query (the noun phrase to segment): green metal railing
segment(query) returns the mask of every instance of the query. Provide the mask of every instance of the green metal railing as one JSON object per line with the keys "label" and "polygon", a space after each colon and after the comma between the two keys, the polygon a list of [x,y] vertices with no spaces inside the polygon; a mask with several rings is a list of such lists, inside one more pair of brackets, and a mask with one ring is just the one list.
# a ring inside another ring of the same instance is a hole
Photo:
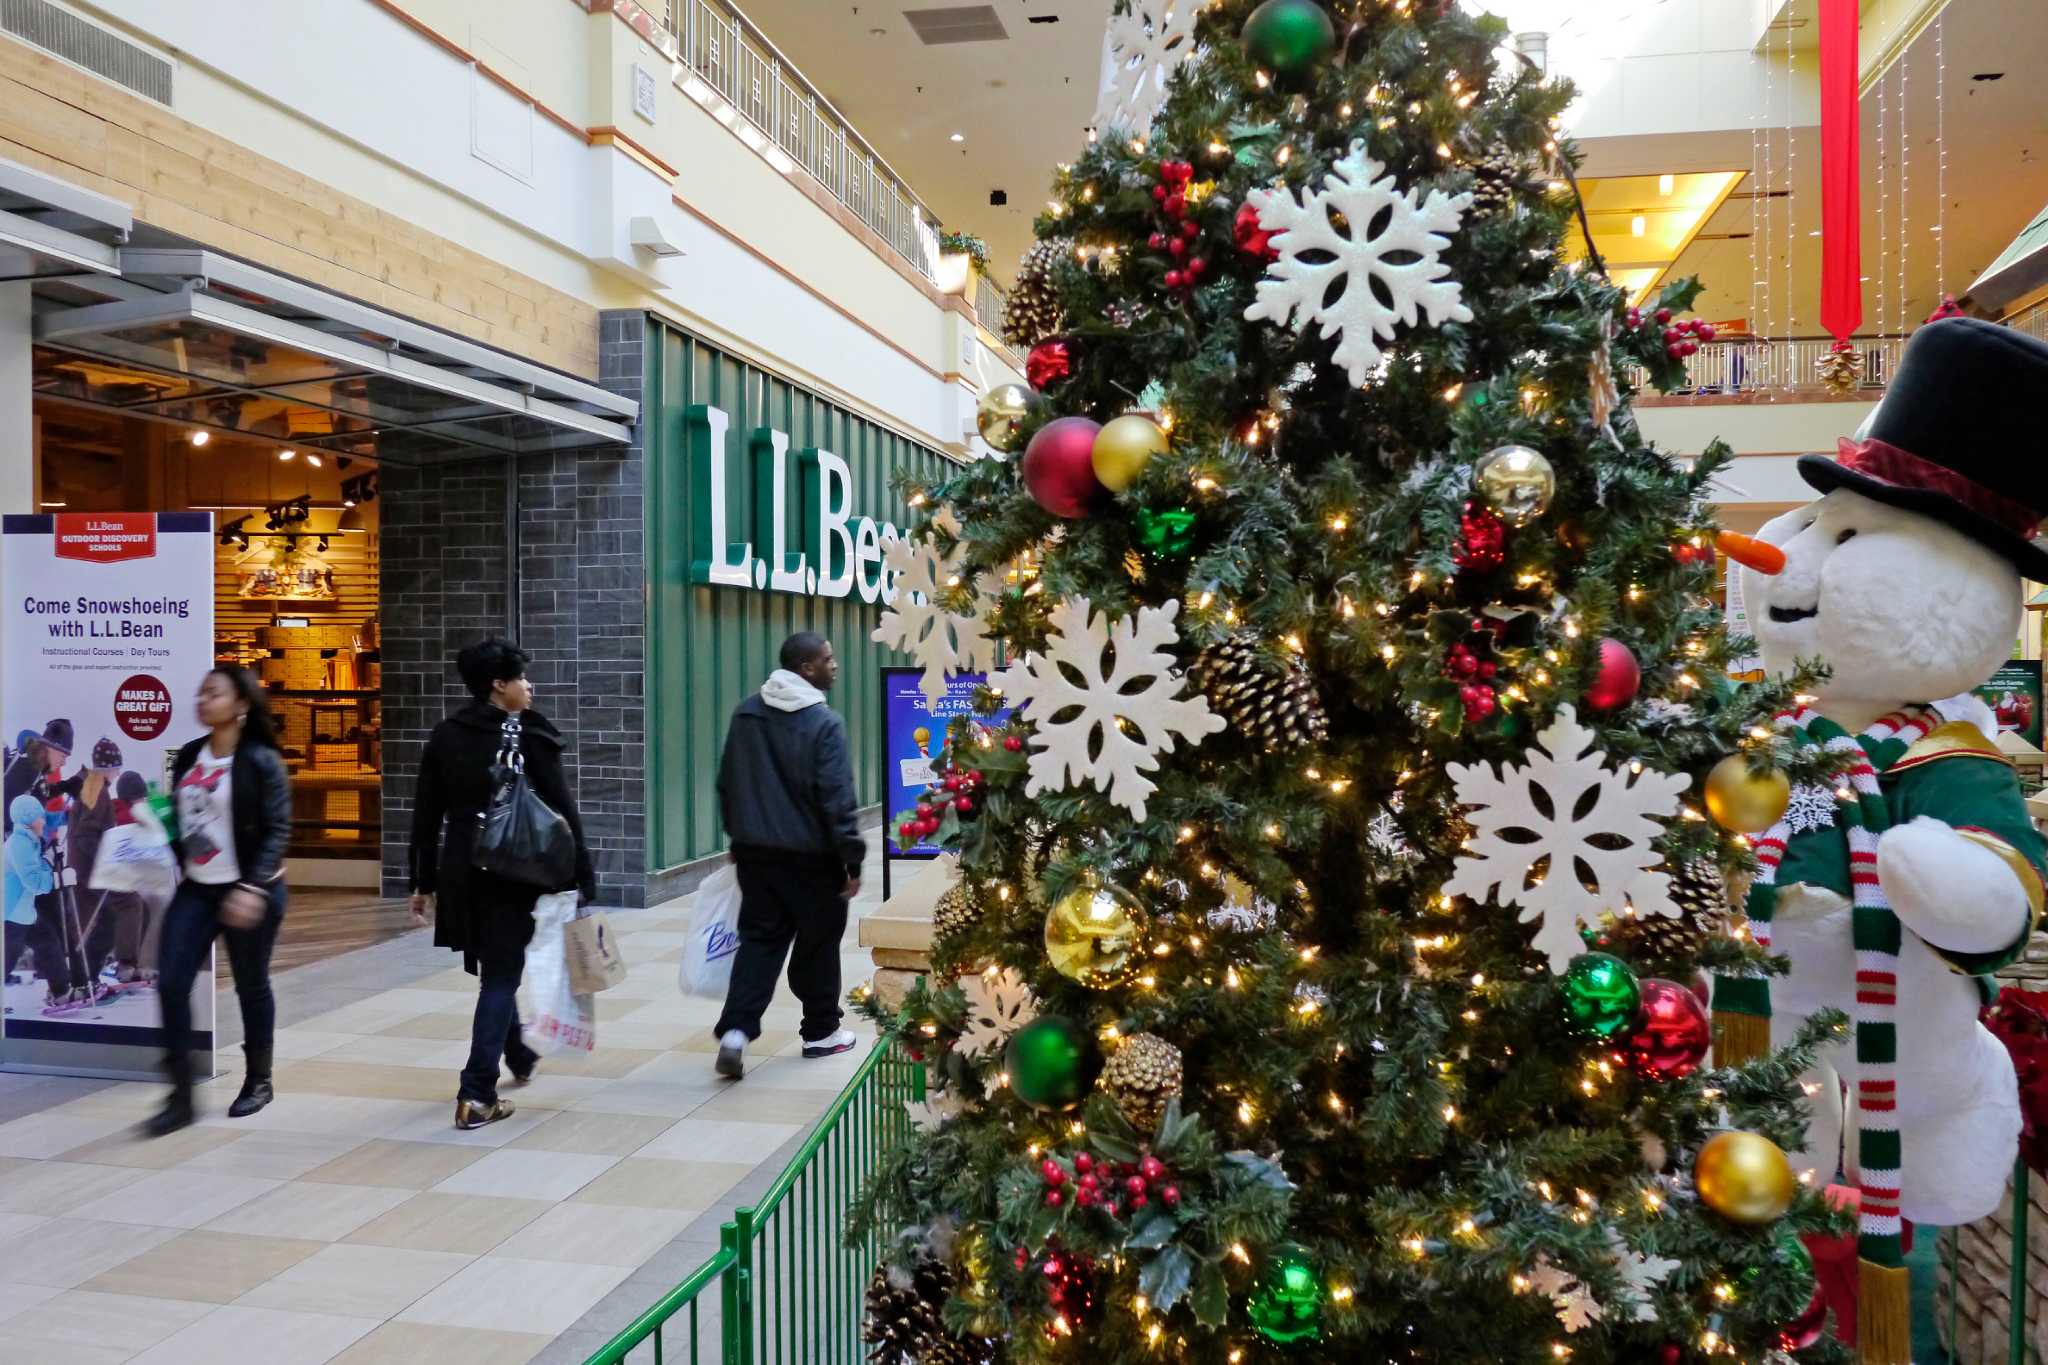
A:
{"label": "green metal railing", "polygon": [[686,1361],[691,1365],[858,1365],[863,1361],[862,1320],[867,1280],[883,1249],[876,1235],[849,1245],[844,1233],[847,1210],[882,1156],[906,1140],[911,1127],[907,1107],[925,1098],[925,1069],[890,1038],[879,1041],[823,1114],[794,1157],[756,1204],[735,1210],[734,1220],[721,1225],[719,1250],[593,1356],[585,1365]]}
{"label": "green metal railing", "polygon": [[2015,1162],[2011,1184],[2009,1249],[2002,1312],[1996,1307],[1973,1325],[1964,1323],[1961,1310],[1961,1285],[1966,1276],[1978,1285],[1980,1296],[1988,1302],[1997,1302],[1980,1266],[1967,1266],[1960,1229],[1950,1228],[1940,1234],[1938,1271],[1942,1282],[1937,1294],[1945,1356],[1950,1365],[2042,1365],[2043,1356],[2029,1337],[2036,1324],[2029,1321],[2029,1252],[2030,1172],[2023,1158]]}

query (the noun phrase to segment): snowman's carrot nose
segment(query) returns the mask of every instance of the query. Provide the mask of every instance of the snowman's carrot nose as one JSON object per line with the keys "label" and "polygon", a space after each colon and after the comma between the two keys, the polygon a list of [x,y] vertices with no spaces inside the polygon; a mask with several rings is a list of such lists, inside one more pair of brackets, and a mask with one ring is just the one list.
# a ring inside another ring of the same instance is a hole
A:
{"label": "snowman's carrot nose", "polygon": [[1781,548],[1754,537],[1723,530],[1717,536],[1717,548],[1732,560],[1764,575],[1773,576],[1783,571],[1787,562],[1786,555]]}

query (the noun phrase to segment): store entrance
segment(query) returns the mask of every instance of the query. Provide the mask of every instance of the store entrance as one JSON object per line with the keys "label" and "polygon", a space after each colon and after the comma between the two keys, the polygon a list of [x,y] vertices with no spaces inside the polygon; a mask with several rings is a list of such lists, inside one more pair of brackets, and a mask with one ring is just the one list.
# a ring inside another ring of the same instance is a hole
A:
{"label": "store entrance", "polygon": [[[52,396],[77,387],[159,386],[179,382],[141,369],[117,372],[103,360],[39,348],[34,416],[38,505],[49,512],[204,511],[213,515],[215,658],[253,671],[267,688],[292,778],[294,817],[288,864],[293,904],[276,952],[280,970],[392,937],[407,925],[402,908],[378,902],[383,732],[381,685],[377,461],[246,434],[135,416]],[[171,682],[178,711],[168,739],[196,734],[188,699],[199,678]],[[102,737],[79,736],[82,752]]]}

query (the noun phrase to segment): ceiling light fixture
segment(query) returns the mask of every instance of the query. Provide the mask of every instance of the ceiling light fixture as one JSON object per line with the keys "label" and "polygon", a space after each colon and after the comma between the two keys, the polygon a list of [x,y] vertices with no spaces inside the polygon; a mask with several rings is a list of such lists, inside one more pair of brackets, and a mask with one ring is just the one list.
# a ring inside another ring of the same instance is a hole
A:
{"label": "ceiling light fixture", "polygon": [[1645,238],[1647,231],[1647,223],[1646,216],[1642,214],[1635,214],[1631,220],[1631,231],[1633,236],[1637,238]]}
{"label": "ceiling light fixture", "polygon": [[956,131],[951,134],[949,140],[954,143],[961,143],[965,141],[964,134]]}
{"label": "ceiling light fixture", "polygon": [[295,457],[297,452],[287,449],[282,449],[278,451],[278,458],[280,462],[291,462]]}
{"label": "ceiling light fixture", "polygon": [[1668,197],[1673,194],[1675,187],[1675,175],[1666,173],[1659,176],[1658,186],[1660,195]]}
{"label": "ceiling light fixture", "polygon": [[204,447],[210,440],[210,433],[203,430],[194,430],[188,434],[188,441],[194,447]]}
{"label": "ceiling light fixture", "polygon": [[309,453],[306,457],[308,465],[314,468],[321,468],[323,465],[323,460],[319,455]]}

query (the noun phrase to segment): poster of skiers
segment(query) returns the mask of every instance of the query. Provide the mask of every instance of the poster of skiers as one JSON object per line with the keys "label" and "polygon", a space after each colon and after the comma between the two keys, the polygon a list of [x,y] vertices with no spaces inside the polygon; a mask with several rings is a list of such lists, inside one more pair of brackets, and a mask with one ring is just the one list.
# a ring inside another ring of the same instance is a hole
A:
{"label": "poster of skiers", "polygon": [[[213,539],[209,513],[9,515],[0,520],[0,732],[6,739],[0,826],[4,826],[4,1025],[0,1025],[0,1061],[61,1067],[66,1043],[90,1045],[93,1068],[118,1067],[106,1047],[153,1049],[161,1016],[155,992],[156,933],[177,881],[173,806],[164,793],[168,755],[199,728],[189,714],[190,698],[213,661]],[[194,1001],[195,1029],[209,1036],[213,1020],[212,972],[205,972]]]}

